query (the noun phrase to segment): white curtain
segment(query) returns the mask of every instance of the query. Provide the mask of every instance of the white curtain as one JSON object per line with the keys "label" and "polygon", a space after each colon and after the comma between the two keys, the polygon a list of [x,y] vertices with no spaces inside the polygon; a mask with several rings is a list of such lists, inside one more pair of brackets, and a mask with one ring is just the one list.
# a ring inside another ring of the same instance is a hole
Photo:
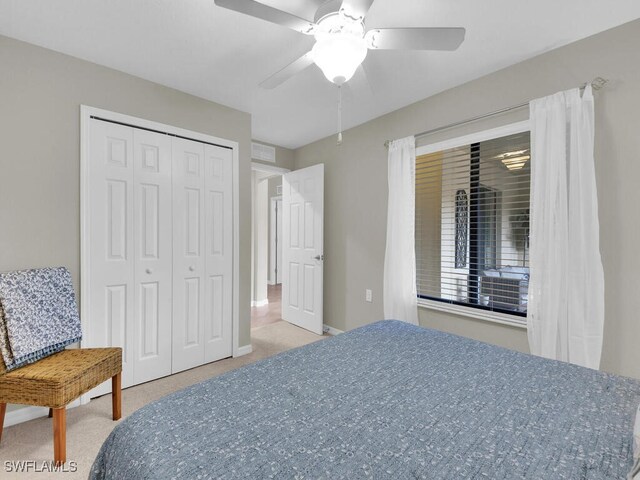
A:
{"label": "white curtain", "polygon": [[533,354],[597,369],[600,363],[604,318],[604,276],[599,247],[599,222],[594,160],[594,101],[591,87],[587,86],[582,96],[577,88],[532,101],[530,105],[531,133],[531,177],[530,282],[527,320],[529,344]]}
{"label": "white curtain", "polygon": [[390,142],[388,156],[388,195],[387,236],[384,268],[383,297],[384,318],[400,320],[418,325],[416,281],[415,240],[415,137],[411,137]]}

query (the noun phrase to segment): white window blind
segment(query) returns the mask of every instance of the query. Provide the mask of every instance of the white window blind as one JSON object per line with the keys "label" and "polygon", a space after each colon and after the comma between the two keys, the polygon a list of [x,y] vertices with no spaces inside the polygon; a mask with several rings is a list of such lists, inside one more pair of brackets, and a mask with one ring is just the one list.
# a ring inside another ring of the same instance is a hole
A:
{"label": "white window blind", "polygon": [[529,266],[530,146],[530,132],[524,132],[423,155],[416,158],[416,255],[417,289],[419,298],[439,301],[522,316],[526,316]]}

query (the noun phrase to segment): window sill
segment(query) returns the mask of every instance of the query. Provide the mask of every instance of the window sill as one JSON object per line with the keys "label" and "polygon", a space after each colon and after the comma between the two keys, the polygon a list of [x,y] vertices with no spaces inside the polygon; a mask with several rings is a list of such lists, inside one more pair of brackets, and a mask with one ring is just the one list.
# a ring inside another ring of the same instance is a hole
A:
{"label": "window sill", "polygon": [[527,329],[526,319],[518,316],[483,310],[457,305],[435,301],[424,299],[418,299],[418,306],[422,308],[453,314],[470,318],[509,326],[518,328]]}

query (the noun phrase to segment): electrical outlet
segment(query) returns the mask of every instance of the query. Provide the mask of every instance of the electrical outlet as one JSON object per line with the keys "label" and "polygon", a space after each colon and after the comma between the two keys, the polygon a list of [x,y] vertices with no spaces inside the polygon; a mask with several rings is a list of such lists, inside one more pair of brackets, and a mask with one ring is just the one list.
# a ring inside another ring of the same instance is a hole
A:
{"label": "electrical outlet", "polygon": [[372,290],[370,289],[366,289],[365,292],[365,298],[366,302],[372,302]]}

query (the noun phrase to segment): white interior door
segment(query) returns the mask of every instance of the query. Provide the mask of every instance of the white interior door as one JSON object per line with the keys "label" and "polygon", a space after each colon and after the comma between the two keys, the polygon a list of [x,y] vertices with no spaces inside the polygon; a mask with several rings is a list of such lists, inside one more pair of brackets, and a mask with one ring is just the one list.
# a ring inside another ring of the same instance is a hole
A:
{"label": "white interior door", "polygon": [[[168,136],[93,119],[90,128],[91,142],[90,187],[92,192],[91,213],[91,313],[88,345],[93,346],[119,346],[123,348],[123,387],[129,386],[171,373],[171,279],[172,257],[171,164],[171,144]],[[107,382],[91,392],[91,397],[110,392],[110,383]]]}
{"label": "white interior door", "polygon": [[171,374],[172,354],[171,338],[172,326],[172,194],[171,185],[172,165],[171,138],[166,135],[133,128],[134,152],[133,160],[134,170],[134,256],[135,269],[134,316],[136,345],[135,350],[133,383],[137,384]]}
{"label": "white interior door", "polygon": [[279,285],[282,281],[282,237],[283,233],[282,220],[282,199],[278,199],[275,203],[276,203],[276,224],[275,228],[276,232],[276,241],[275,252],[276,262],[275,283]]}
{"label": "white interior door", "polygon": [[[118,346],[123,348],[122,387],[133,385],[134,371],[134,241],[133,233],[134,227],[133,202],[134,195],[133,128],[97,120],[90,120],[90,136],[89,189],[91,193],[90,212],[90,310],[89,327],[82,344],[94,347]],[[110,382],[105,382],[90,392],[92,398],[109,392],[111,388]]]}
{"label": "white interior door", "polygon": [[[83,229],[87,234],[82,249],[88,253],[83,298],[88,298],[83,345],[91,347],[119,346],[123,348],[123,387],[141,383],[208,362],[231,356],[233,347],[234,169],[234,150],[91,118],[88,122],[88,161],[83,162],[83,177],[87,182],[83,195],[83,208],[88,208]],[[106,382],[90,392],[91,398],[111,391],[111,382]]]}
{"label": "white interior door", "polygon": [[173,194],[174,216],[174,246],[173,289],[174,293],[173,312],[174,325],[173,330],[173,373],[177,372],[202,364],[204,360],[204,299],[205,263],[204,246],[205,224],[204,201],[205,195],[204,144],[173,137]]}
{"label": "white interior door", "polygon": [[323,241],[324,181],[324,164],[320,164],[292,172],[283,175],[283,184],[282,219],[283,223],[282,248],[283,263],[282,310],[283,319],[291,323],[321,335],[323,327]]}
{"label": "white interior door", "polygon": [[269,284],[274,285],[282,283],[282,201],[281,197],[272,197],[271,201],[270,218],[270,237],[269,241],[270,245],[269,254]]}
{"label": "white interior door", "polygon": [[204,362],[210,362],[232,355],[232,310],[233,288],[233,211],[232,192],[233,158],[231,149],[209,145],[204,145],[205,203],[205,272],[204,295]]}
{"label": "white interior door", "polygon": [[232,355],[233,231],[232,172],[232,150],[178,138],[173,138],[173,173],[174,235],[173,372],[177,372]]}

